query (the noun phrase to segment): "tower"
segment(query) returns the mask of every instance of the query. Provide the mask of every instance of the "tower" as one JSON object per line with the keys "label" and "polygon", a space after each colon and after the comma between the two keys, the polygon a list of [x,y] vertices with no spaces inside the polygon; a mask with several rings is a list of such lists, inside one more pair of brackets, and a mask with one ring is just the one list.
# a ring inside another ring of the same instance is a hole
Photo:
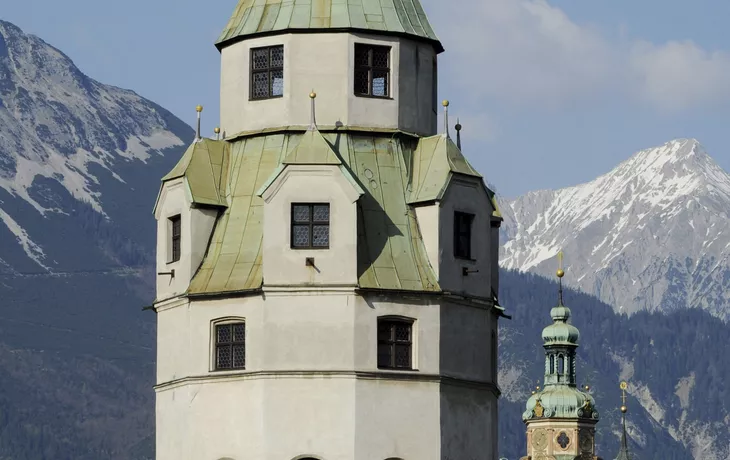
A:
{"label": "tower", "polygon": [[578,389],[576,385],[576,351],[580,334],[577,328],[570,323],[571,310],[563,304],[562,279],[565,273],[562,267],[562,252],[559,256],[560,266],[557,272],[559,283],[558,305],[550,311],[553,323],[544,328],[542,335],[545,352],[545,376],[543,389],[539,387],[527,401],[523,419],[527,426],[527,456],[522,460],[597,460],[595,449],[595,426],[599,419],[594,400],[585,387],[585,392]]}
{"label": "tower", "polygon": [[157,222],[157,316],[156,453],[158,460],[296,460],[497,459],[497,324],[504,311],[498,302],[498,238],[501,219],[493,193],[447,133],[437,133],[437,55],[443,50],[418,0],[317,1],[301,0],[241,0],[216,45],[221,53],[221,126],[216,140],[198,136],[162,183],[154,211]]}

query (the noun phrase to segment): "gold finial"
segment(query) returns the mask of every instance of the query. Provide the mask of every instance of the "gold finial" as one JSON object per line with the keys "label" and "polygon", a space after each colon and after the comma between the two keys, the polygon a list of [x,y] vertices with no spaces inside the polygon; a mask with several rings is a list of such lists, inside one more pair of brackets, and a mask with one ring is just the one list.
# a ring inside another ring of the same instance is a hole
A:
{"label": "gold finial", "polygon": [[589,385],[585,385],[584,388],[586,392],[590,391],[590,387]]}
{"label": "gold finial", "polygon": [[313,90],[312,92],[310,92],[309,96],[312,100],[313,99],[317,97],[317,95]]}
{"label": "gold finial", "polygon": [[448,107],[450,103],[449,102],[448,100],[443,100],[442,102],[442,106],[444,107]]}
{"label": "gold finial", "polygon": [[203,111],[203,106],[201,105],[197,105],[196,108],[196,112],[200,113],[201,112]]}
{"label": "gold finial", "polygon": [[220,134],[220,130],[221,131],[219,127],[215,127],[214,129],[214,133],[216,134]]}
{"label": "gold finial", "polygon": [[537,392],[533,390],[531,393],[533,395],[537,394],[535,393]]}
{"label": "gold finial", "polygon": [[315,99],[317,95],[314,90],[313,88],[309,95],[311,102],[311,107],[310,122],[309,131],[313,131],[317,129],[316,124],[315,100]]}
{"label": "gold finial", "polygon": [[621,381],[619,386],[622,391],[622,405],[620,408],[621,412],[625,414],[626,413],[628,409],[626,405],[626,392],[628,388],[628,383],[625,381]]}

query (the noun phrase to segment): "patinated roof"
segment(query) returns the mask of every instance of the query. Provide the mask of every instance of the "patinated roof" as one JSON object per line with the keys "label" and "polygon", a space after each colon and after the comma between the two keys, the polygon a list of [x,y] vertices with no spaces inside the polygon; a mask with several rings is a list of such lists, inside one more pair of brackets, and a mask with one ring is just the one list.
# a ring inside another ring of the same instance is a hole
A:
{"label": "patinated roof", "polygon": [[229,155],[227,151],[230,146],[226,143],[204,138],[194,141],[183,155],[172,171],[162,178],[162,182],[184,177],[192,203],[206,205],[225,206],[225,179],[227,175],[227,171]]}
{"label": "patinated roof", "polygon": [[402,34],[433,42],[438,52],[444,50],[431,26],[419,0],[239,0],[235,10],[216,43],[220,50],[228,42],[258,34],[277,31],[326,30],[348,29],[379,33]]}
{"label": "patinated roof", "polygon": [[414,153],[411,188],[408,203],[412,204],[442,199],[445,191],[453,174],[460,174],[477,178],[481,180],[482,176],[470,165],[453,141],[447,135],[438,135],[421,139]]}
{"label": "patinated roof", "polygon": [[[336,156],[345,163],[339,166],[346,169],[363,194],[358,202],[358,275],[360,288],[426,291],[439,291],[440,289],[426,253],[416,220],[414,209],[407,204],[409,174],[405,160],[412,157],[417,142],[411,139],[371,134],[317,133],[330,146],[337,145]],[[225,198],[228,206],[215,227],[207,253],[189,288],[189,294],[206,294],[253,290],[262,286],[263,199],[257,195],[279,173],[284,162],[303,142],[318,148],[322,145],[312,140],[314,135],[309,132],[275,134],[241,138],[231,144]],[[318,156],[300,150],[295,157],[309,158]]]}
{"label": "patinated roof", "polygon": [[339,165],[343,163],[320,132],[316,128],[307,130],[302,136],[298,144],[287,156],[282,163],[286,164],[322,164]]}

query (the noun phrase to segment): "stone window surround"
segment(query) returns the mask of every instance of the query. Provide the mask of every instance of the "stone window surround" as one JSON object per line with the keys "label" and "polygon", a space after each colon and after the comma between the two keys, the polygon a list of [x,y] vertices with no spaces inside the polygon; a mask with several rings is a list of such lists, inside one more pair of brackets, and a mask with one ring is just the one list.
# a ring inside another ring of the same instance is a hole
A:
{"label": "stone window surround", "polygon": [[[246,369],[246,365],[242,368],[225,368],[219,369],[217,366],[217,338],[216,336],[217,326],[231,324],[244,324],[245,335],[247,335],[246,324],[246,320],[244,317],[232,316],[226,316],[228,317],[217,318],[210,321],[210,326],[209,333],[210,339],[209,350],[210,348],[209,357],[210,362],[209,367],[210,372],[221,373],[233,373],[247,370]],[[244,335],[244,344],[245,354],[247,355],[248,344]]]}

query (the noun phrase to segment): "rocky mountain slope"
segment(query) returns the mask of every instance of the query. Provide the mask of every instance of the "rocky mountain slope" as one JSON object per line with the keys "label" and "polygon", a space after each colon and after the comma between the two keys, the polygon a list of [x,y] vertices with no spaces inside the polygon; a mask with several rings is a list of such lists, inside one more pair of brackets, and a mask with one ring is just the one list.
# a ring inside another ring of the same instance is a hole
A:
{"label": "rocky mountain slope", "polygon": [[595,295],[621,312],[632,313],[641,310],[670,311],[685,307],[700,307],[723,319],[730,319],[730,292],[725,287],[730,275],[730,176],[718,166],[695,139],[677,139],[658,147],[640,151],[610,172],[588,183],[563,189],[532,192],[513,200],[501,200],[504,217],[502,267],[550,275],[556,267],[555,255],[564,249],[568,270],[581,276],[568,282],[586,292]]}
{"label": "rocky mountain slope", "polygon": [[84,75],[65,54],[9,23],[0,21],[0,382],[0,458],[58,459],[145,458],[150,455],[153,437],[154,314],[141,311],[153,298],[154,219],[151,214],[161,177],[174,165],[193,136],[191,128],[157,105],[127,90],[104,85]]}

